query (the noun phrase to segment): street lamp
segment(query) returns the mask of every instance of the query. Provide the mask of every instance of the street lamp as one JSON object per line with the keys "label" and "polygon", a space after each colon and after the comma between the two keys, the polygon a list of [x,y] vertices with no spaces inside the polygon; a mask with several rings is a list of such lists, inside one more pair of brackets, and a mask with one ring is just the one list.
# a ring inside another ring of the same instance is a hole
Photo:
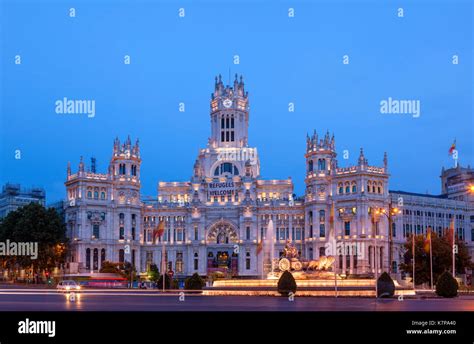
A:
{"label": "street lamp", "polygon": [[394,217],[400,214],[401,214],[401,210],[397,207],[393,207],[391,201],[389,204],[388,210],[384,208],[376,208],[375,212],[375,215],[383,215],[387,217],[388,221],[388,225],[389,245],[389,273],[392,273],[393,248],[393,221]]}
{"label": "street lamp", "polygon": [[370,212],[372,216],[372,220],[375,226],[373,233],[374,241],[374,278],[375,280],[376,298],[378,294],[377,276],[378,274],[378,268],[377,245],[377,234],[378,224],[377,217],[383,215],[387,217],[388,221],[389,250],[389,273],[393,272],[392,271],[392,262],[393,240],[392,225],[393,221],[393,217],[401,213],[401,210],[395,207],[392,207],[392,203],[390,201],[389,205],[388,210],[384,208],[380,207],[370,207]]}

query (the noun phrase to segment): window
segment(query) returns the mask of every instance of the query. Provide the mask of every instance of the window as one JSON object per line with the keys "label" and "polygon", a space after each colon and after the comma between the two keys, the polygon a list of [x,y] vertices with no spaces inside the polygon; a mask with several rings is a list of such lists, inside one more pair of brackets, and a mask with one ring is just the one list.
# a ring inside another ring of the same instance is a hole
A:
{"label": "window", "polygon": [[318,162],[318,170],[320,171],[324,171],[326,168],[326,160],[324,159],[319,159]]}
{"label": "window", "polygon": [[103,263],[106,259],[106,252],[104,248],[102,249],[101,250],[101,257],[100,262],[101,260],[101,266]]}
{"label": "window", "polygon": [[343,186],[341,182],[339,185],[338,183],[338,192],[339,194],[343,194]]}
{"label": "window", "polygon": [[295,240],[301,240],[301,228],[296,228],[295,233]]}
{"label": "window", "polygon": [[[392,226],[392,237],[396,237],[396,225],[393,221]],[[415,246],[416,248],[416,245]]]}
{"label": "window", "polygon": [[345,236],[350,236],[350,221],[346,221],[345,220],[344,225]]}
{"label": "window", "polygon": [[198,240],[198,227],[196,226],[194,226],[194,240]]}
{"label": "window", "polygon": [[100,226],[98,224],[94,224],[93,227],[93,237],[97,239],[100,238],[100,229],[99,231]]}
{"label": "window", "polygon": [[356,184],[352,184],[352,193],[356,193],[357,192],[357,188]]}
{"label": "window", "polygon": [[98,270],[98,250],[96,247],[93,251],[93,268],[94,270]]}
{"label": "window", "polygon": [[119,240],[124,240],[124,227],[122,226],[120,226],[119,231]]}
{"label": "window", "polygon": [[349,185],[346,185],[345,189],[345,193],[350,193],[350,189]]}
{"label": "window", "polygon": [[135,227],[132,227],[131,230],[132,240],[135,240],[136,232]]}
{"label": "window", "polygon": [[324,238],[325,236],[325,224],[320,224],[319,228],[320,230],[320,237]]}
{"label": "window", "polygon": [[86,269],[90,270],[91,262],[91,252],[90,248],[87,248],[86,251]]}
{"label": "window", "polygon": [[92,191],[87,191],[87,198],[92,198]]}
{"label": "window", "polygon": [[319,257],[325,256],[325,254],[326,248],[324,247],[320,247],[319,250]]}
{"label": "window", "polygon": [[308,171],[311,172],[313,171],[313,162],[311,159],[308,163]]}
{"label": "window", "polygon": [[325,222],[325,210],[320,210],[319,212],[319,216],[320,218],[319,217],[320,222]]}
{"label": "window", "polygon": [[248,225],[246,228],[246,240],[250,240],[250,228]]}
{"label": "window", "polygon": [[251,266],[251,263],[250,252],[246,252],[246,270],[250,270]]}
{"label": "window", "polygon": [[182,242],[183,240],[183,229],[178,229],[177,232],[177,240],[178,242]]}
{"label": "window", "polygon": [[106,199],[106,195],[105,192],[102,191],[101,194],[101,198],[100,196],[101,200],[105,200]]}
{"label": "window", "polygon": [[474,228],[471,228],[471,241],[474,241]]}
{"label": "window", "polygon": [[181,252],[177,252],[176,255],[176,259],[175,268],[177,273],[182,273],[183,271],[183,253]]}
{"label": "window", "polygon": [[124,164],[119,164],[119,175],[125,175],[126,173],[126,165]]}
{"label": "window", "polygon": [[125,250],[121,249],[119,251],[119,261],[120,263],[124,263],[125,258],[124,251]]}
{"label": "window", "polygon": [[198,270],[199,265],[198,262],[198,253],[194,253],[194,270]]}
{"label": "window", "polygon": [[137,174],[137,167],[136,165],[132,165],[131,168],[131,174],[132,176],[136,176]]}

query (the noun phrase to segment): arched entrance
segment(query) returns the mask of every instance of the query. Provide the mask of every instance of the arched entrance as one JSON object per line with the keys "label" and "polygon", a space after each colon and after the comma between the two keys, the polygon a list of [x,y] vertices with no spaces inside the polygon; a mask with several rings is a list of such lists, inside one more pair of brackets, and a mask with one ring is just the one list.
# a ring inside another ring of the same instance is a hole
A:
{"label": "arched entrance", "polygon": [[239,242],[237,229],[235,225],[228,221],[222,219],[208,227],[206,238],[207,244],[207,269],[208,273],[213,273],[217,272],[225,274],[230,274],[234,276],[238,274],[238,254],[235,250],[235,245]]}

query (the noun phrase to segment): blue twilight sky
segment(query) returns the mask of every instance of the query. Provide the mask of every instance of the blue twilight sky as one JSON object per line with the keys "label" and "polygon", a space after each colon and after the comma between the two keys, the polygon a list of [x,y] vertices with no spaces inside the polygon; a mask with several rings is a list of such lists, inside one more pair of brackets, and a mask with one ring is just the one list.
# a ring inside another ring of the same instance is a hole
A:
{"label": "blue twilight sky", "polygon": [[[227,84],[229,72],[243,74],[251,103],[249,143],[259,149],[262,178],[293,178],[297,195],[304,192],[306,132],[334,132],[340,167],[355,164],[362,146],[370,164],[381,165],[384,151],[389,152],[390,188],[416,192],[440,193],[439,176],[442,166],[453,166],[453,161],[448,155],[449,146],[456,138],[460,164],[473,164],[473,5],[469,0],[423,1],[229,1],[47,1],[1,0],[0,79],[0,183],[10,182],[46,187],[48,203],[63,198],[67,160],[76,171],[81,154],[88,164],[91,156],[96,156],[99,172],[106,172],[114,138],[140,137],[142,152],[142,193],[155,196],[157,181],[188,181],[199,148],[205,147],[210,132],[209,105],[215,75],[221,72]],[[55,113],[55,101],[64,98],[96,100],[96,114],[93,119],[83,115],[59,115]],[[390,98],[421,101],[421,116],[380,113],[380,101]],[[288,112],[288,102],[295,102],[295,113]],[[124,55],[131,55],[131,65],[123,64]],[[295,18],[288,18],[288,7],[295,9]],[[233,55],[240,55],[240,65],[233,65]],[[350,152],[349,161],[341,158],[344,149]],[[403,19],[396,16],[399,6],[405,11]],[[185,102],[186,112],[179,113],[179,102]],[[76,9],[76,18],[68,17],[71,6]],[[178,17],[179,7],[185,8],[185,18]],[[459,65],[452,64],[453,55],[459,55]],[[21,65],[15,65],[15,55],[21,55]],[[343,55],[349,55],[349,65],[343,64]],[[21,159],[15,160],[16,149],[21,150]]]}

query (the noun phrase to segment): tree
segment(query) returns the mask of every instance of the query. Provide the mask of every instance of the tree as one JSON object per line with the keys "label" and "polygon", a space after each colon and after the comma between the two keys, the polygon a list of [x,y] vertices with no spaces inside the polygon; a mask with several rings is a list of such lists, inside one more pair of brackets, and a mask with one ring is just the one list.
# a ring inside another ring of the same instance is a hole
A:
{"label": "tree", "polygon": [[130,262],[126,261],[124,263],[120,263],[119,266],[120,271],[121,275],[127,279],[127,281],[136,281],[137,279],[137,273],[135,268]]}
{"label": "tree", "polygon": [[445,271],[443,274],[442,273],[436,283],[436,293],[438,296],[447,297],[453,297],[457,296],[458,288],[458,284],[456,280],[449,272]]}
{"label": "tree", "polygon": [[[443,272],[451,269],[452,265],[452,250],[449,235],[438,236],[434,231],[432,235],[433,279],[436,281]],[[422,235],[415,235],[415,284],[420,284],[430,282],[430,253],[425,251],[424,246],[425,237]],[[471,258],[470,258],[466,244],[462,241],[456,240],[458,252],[455,256],[456,273],[464,273],[466,268],[472,268]],[[404,257],[404,263],[400,264],[400,269],[406,273],[412,274],[412,237],[409,237],[404,245],[405,252]]]}
{"label": "tree", "polygon": [[119,265],[119,263],[115,263],[110,261],[104,261],[101,265],[100,273],[113,273],[120,274],[120,271],[118,267]]}
{"label": "tree", "polygon": [[204,281],[198,273],[194,273],[193,275],[185,280],[185,289],[188,290],[202,290],[203,286],[204,288],[205,283]]}
{"label": "tree", "polygon": [[0,241],[5,242],[7,241],[19,243],[38,243],[37,259],[27,256],[1,256],[0,260],[3,266],[8,269],[25,268],[31,268],[34,273],[38,271],[45,271],[49,273],[53,268],[58,267],[65,262],[68,246],[68,241],[66,237],[66,228],[64,222],[55,209],[51,208],[47,209],[38,203],[31,203],[27,205],[9,213],[0,224]]}
{"label": "tree", "polygon": [[156,264],[150,264],[150,266],[148,272],[149,279],[154,282],[158,282],[160,276],[158,268]]}

